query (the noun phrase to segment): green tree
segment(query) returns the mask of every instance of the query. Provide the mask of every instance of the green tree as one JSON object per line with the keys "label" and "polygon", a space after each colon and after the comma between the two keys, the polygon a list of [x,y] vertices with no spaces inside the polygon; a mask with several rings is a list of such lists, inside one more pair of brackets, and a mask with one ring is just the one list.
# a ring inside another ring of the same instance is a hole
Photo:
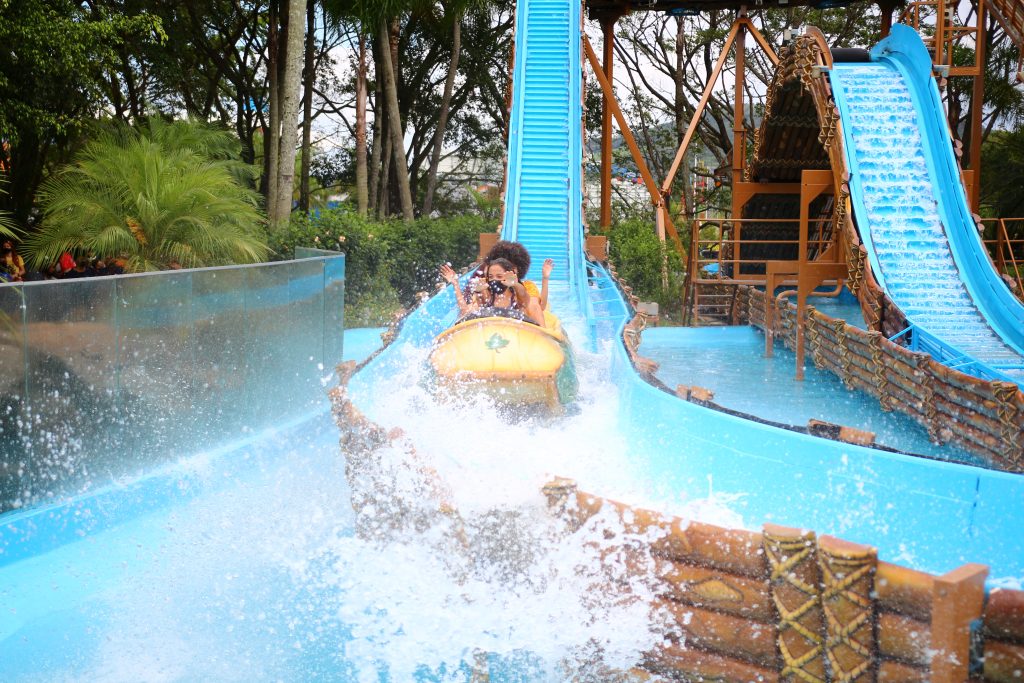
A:
{"label": "green tree", "polygon": [[9,182],[9,196],[0,198],[0,209],[9,210],[18,224],[27,225],[35,191],[45,174],[48,161],[64,158],[82,130],[90,124],[103,102],[102,89],[106,69],[118,62],[118,49],[129,43],[135,45],[162,40],[163,34],[159,20],[145,13],[131,14],[124,12],[98,18],[83,3],[70,0],[0,0],[0,121],[0,137],[6,144],[0,146],[0,165]]}
{"label": "green tree", "polygon": [[[984,181],[981,196],[981,205],[985,214],[993,217],[1014,218],[1024,216],[1024,193],[1020,192],[1024,184],[1024,127],[1011,131],[994,131],[983,144],[982,153],[982,177]],[[1021,228],[1021,221],[1016,221],[1011,224]],[[1024,234],[1015,236],[1021,238]]]}
{"label": "green tree", "polygon": [[39,267],[57,260],[63,252],[127,257],[129,271],[156,270],[175,262],[186,267],[261,261],[269,254],[257,231],[262,221],[257,195],[237,181],[238,170],[231,160],[206,157],[210,149],[223,149],[225,145],[213,142],[210,131],[179,137],[172,133],[184,124],[151,124],[141,132],[125,128],[103,133],[84,147],[73,162],[45,181],[39,192],[44,212],[42,228],[23,242],[32,265]]}

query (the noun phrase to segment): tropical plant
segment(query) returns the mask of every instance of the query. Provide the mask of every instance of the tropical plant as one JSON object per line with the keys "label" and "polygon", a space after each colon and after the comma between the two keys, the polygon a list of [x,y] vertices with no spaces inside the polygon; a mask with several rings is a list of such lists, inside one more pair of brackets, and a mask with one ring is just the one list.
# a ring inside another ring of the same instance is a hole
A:
{"label": "tropical plant", "polygon": [[269,239],[276,258],[290,258],[296,246],[343,251],[346,255],[346,287],[345,318],[347,326],[379,325],[388,322],[401,308],[416,305],[420,292],[433,292],[440,282],[438,266],[447,261],[460,268],[469,265],[477,253],[479,233],[493,229],[493,221],[483,216],[468,214],[455,217],[433,219],[421,218],[411,223],[397,220],[373,221],[364,218],[350,208],[327,210],[311,216],[294,213],[287,229],[272,232]]}
{"label": "tropical plant", "polygon": [[239,183],[234,174],[239,171],[229,159],[211,159],[204,155],[225,147],[212,141],[210,131],[195,132],[192,136],[175,136],[176,125],[152,124],[143,133],[125,128],[103,133],[86,145],[73,162],[45,181],[39,194],[44,215],[42,228],[23,242],[32,266],[41,267],[58,259],[63,252],[125,257],[129,271],[156,270],[176,263],[186,267],[261,261],[269,252],[258,231],[262,221],[256,193]]}
{"label": "tropical plant", "polygon": [[[12,217],[8,212],[0,210],[0,237],[15,237],[17,231],[17,227]],[[0,188],[0,194],[5,194],[1,186]]]}

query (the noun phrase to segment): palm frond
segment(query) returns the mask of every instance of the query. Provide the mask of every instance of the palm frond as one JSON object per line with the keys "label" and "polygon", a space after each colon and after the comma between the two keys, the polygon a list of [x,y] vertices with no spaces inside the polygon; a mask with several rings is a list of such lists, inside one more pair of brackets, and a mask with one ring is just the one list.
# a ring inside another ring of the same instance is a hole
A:
{"label": "palm frond", "polygon": [[44,212],[41,230],[25,241],[25,249],[35,268],[50,263],[66,251],[127,258],[130,270],[151,270],[175,261],[185,266],[261,261],[269,252],[260,238],[259,226],[264,222],[254,191],[240,183],[232,167],[234,148],[223,140],[225,133],[186,122],[170,123],[154,118],[138,133],[120,127],[104,132],[84,147],[73,163],[44,182],[39,195]]}

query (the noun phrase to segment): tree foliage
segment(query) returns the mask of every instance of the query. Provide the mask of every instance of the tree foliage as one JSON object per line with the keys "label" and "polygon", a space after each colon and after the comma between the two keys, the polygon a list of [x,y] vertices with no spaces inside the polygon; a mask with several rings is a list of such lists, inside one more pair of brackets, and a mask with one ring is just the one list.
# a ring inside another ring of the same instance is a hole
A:
{"label": "tree foliage", "polygon": [[24,225],[28,221],[34,192],[43,175],[48,161],[64,157],[75,140],[98,114],[105,102],[102,85],[106,73],[117,61],[119,51],[128,47],[160,42],[164,36],[160,20],[147,12],[96,13],[85,4],[69,0],[3,0],[0,4],[0,132],[0,165],[8,173],[9,197],[0,199],[18,222]]}
{"label": "tree foliage", "polygon": [[335,209],[308,216],[294,215],[288,228],[271,235],[271,246],[276,258],[290,258],[296,247],[309,247],[342,251],[346,252],[346,326],[376,326],[386,323],[403,308],[415,305],[421,292],[434,292],[439,283],[438,267],[446,262],[465,267],[476,257],[479,233],[494,227],[487,218],[473,214],[438,219],[422,218],[410,223],[396,220],[376,221],[366,219],[347,209]]}
{"label": "tree foliage", "polygon": [[167,125],[153,122],[143,132],[122,127],[99,135],[82,149],[73,162],[45,181],[40,193],[44,211],[42,228],[23,242],[32,264],[38,268],[57,260],[63,252],[125,257],[130,271],[156,270],[175,263],[187,267],[261,261],[268,253],[257,230],[261,220],[255,193],[237,181],[232,160],[207,157],[227,148],[228,144],[213,141],[216,135],[209,129],[177,137],[171,133],[183,130],[184,124]]}

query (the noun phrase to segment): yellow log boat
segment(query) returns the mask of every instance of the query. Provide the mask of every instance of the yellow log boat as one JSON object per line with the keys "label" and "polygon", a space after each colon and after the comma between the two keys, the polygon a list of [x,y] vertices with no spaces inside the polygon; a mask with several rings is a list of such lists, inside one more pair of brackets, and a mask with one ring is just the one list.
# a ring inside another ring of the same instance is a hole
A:
{"label": "yellow log boat", "polygon": [[461,321],[437,336],[430,357],[438,388],[460,392],[469,389],[479,391],[503,404],[517,406],[543,406],[555,411],[574,400],[578,386],[572,349],[557,319],[548,318],[554,326],[543,327],[509,317],[485,316]]}

